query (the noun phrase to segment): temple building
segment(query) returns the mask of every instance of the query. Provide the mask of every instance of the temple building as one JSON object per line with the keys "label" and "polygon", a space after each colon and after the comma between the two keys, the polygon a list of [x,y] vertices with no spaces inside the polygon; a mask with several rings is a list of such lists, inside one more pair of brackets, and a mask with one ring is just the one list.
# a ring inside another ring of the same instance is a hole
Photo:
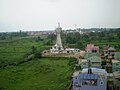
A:
{"label": "temple building", "polygon": [[55,54],[62,53],[63,53],[64,48],[63,47],[61,37],[62,28],[60,27],[60,23],[58,23],[58,27],[55,29],[56,33],[56,37],[57,35],[56,39],[56,43],[52,48],[51,50],[50,48],[50,52],[53,53],[57,53]]}
{"label": "temple building", "polygon": [[62,28],[60,27],[60,23],[58,23],[58,27],[55,29],[56,33],[56,42],[54,46],[52,46],[51,50],[50,48],[50,53],[53,54],[62,54],[60,53],[69,54],[76,53],[80,52],[80,50],[75,48],[63,48],[61,37]]}

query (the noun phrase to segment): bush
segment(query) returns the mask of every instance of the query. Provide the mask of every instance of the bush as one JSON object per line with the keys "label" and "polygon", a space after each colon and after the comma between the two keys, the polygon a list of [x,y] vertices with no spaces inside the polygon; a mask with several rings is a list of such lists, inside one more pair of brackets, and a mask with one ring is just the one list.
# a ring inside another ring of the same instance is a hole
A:
{"label": "bush", "polygon": [[41,51],[37,51],[34,53],[36,59],[37,58],[41,58],[42,54],[41,55]]}

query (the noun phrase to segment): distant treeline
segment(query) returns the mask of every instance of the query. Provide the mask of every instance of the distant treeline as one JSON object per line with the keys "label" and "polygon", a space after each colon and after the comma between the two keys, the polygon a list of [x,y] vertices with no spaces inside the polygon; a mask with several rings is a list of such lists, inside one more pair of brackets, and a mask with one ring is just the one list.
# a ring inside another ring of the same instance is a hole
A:
{"label": "distant treeline", "polygon": [[27,36],[27,33],[25,32],[20,31],[18,32],[8,32],[10,33],[6,32],[7,33],[3,32],[5,33],[0,33],[0,40],[2,40],[13,39],[15,37],[23,37]]}
{"label": "distant treeline", "polygon": [[[64,46],[67,47],[72,47],[77,48],[84,49],[88,43],[91,43],[99,45],[99,44],[112,43],[115,48],[120,48],[120,28],[116,28],[118,29],[103,30],[105,31],[97,32],[92,32],[80,34],[79,32],[69,33],[65,34],[67,33],[62,33],[62,41]],[[55,43],[56,37],[54,34],[52,34],[48,36],[48,40],[49,39],[51,43],[49,44],[54,43]]]}

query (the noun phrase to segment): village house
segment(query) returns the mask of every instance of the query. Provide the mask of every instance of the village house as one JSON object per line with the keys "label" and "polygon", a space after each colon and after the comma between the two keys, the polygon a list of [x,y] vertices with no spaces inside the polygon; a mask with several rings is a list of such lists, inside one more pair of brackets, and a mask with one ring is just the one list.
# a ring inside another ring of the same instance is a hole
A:
{"label": "village house", "polygon": [[73,74],[72,85],[73,86],[72,90],[107,90],[107,73],[104,69],[92,68],[85,68],[87,69],[83,69],[81,73],[78,73],[78,72],[75,74]]}
{"label": "village house", "polygon": [[88,57],[87,61],[90,61],[90,67],[101,68],[102,68],[101,63],[102,65],[102,61],[101,58],[96,56],[93,56],[89,58]]}
{"label": "village house", "polygon": [[92,57],[85,59],[81,59],[81,61],[80,65],[82,69],[84,68],[88,68],[88,64],[90,61],[90,67],[101,68],[102,68],[102,64],[101,66],[102,62],[101,58],[96,56],[92,56]]}
{"label": "village house", "polygon": [[99,46],[94,46],[94,44],[88,44],[87,43],[86,52],[99,53]]}
{"label": "village house", "polygon": [[104,51],[104,56],[108,58],[114,58],[115,53],[116,49],[113,47],[109,47],[109,45],[105,45],[104,48],[103,53]]}

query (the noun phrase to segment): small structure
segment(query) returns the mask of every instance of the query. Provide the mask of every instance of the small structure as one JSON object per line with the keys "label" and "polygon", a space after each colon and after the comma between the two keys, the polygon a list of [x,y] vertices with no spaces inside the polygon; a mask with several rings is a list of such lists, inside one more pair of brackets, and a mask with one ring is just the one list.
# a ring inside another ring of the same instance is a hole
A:
{"label": "small structure", "polygon": [[120,61],[118,60],[112,60],[112,70],[113,72],[120,71]]}
{"label": "small structure", "polygon": [[77,53],[81,51],[79,49],[71,48],[67,48],[62,52],[67,54],[72,53]]}
{"label": "small structure", "polygon": [[120,90],[120,71],[116,71],[118,72],[114,72],[113,74],[114,86],[114,90]]}
{"label": "small structure", "polygon": [[81,73],[78,74],[78,73],[75,75],[73,75],[73,85],[72,83],[73,87],[72,90],[107,90],[107,73],[104,69],[92,68],[85,68],[87,69],[83,69]]}
{"label": "small structure", "polygon": [[94,44],[87,44],[86,51],[87,52],[99,53],[99,46],[94,46]]}

